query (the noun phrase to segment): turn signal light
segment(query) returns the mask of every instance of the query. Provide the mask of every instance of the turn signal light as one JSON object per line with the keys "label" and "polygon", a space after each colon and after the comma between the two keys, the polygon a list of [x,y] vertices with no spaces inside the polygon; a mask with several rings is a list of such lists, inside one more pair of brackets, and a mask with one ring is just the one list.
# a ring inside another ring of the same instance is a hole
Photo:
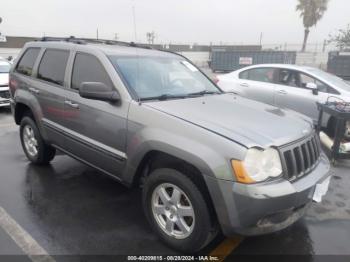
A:
{"label": "turn signal light", "polygon": [[242,162],[237,160],[231,160],[231,164],[238,182],[242,183],[247,184],[255,183],[255,181],[248,176],[247,172],[246,172]]}

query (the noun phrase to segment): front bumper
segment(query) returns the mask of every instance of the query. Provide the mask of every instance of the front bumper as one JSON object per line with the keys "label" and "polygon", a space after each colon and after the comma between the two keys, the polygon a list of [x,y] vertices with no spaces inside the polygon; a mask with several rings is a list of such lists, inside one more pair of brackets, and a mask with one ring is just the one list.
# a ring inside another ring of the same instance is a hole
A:
{"label": "front bumper", "polygon": [[[284,179],[263,183],[248,185],[237,183],[231,181],[219,180],[211,178],[206,178],[216,211],[223,233],[227,236],[238,234],[245,235],[256,235],[274,232],[285,228],[297,221],[304,213],[312,200],[316,185],[330,176],[329,172],[330,168],[328,158],[322,153],[320,161],[317,167],[310,173],[297,181],[291,182]],[[220,192],[214,191],[215,188]]]}
{"label": "front bumper", "polygon": [[9,88],[7,87],[0,87],[0,107],[9,107],[10,105],[10,97]]}

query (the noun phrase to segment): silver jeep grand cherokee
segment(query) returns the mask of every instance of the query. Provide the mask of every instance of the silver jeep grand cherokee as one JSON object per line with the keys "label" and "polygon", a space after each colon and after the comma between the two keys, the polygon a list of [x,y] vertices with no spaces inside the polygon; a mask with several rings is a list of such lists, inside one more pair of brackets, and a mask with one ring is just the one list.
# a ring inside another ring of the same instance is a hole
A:
{"label": "silver jeep grand cherokee", "polygon": [[56,148],[129,186],[141,186],[143,190],[143,204],[146,217],[156,234],[170,246],[183,252],[195,252],[206,246],[220,230],[227,237],[234,234],[252,235],[268,233],[285,228],[299,219],[312,199],[319,202],[327,190],[330,178],[328,160],[322,152],[311,121],[297,113],[243,98],[233,94],[225,94],[186,58],[176,54],[139,47],[134,44],[105,41],[85,41],[74,38],[62,39],[45,38],[40,41],[26,44],[10,74],[11,105],[15,120],[20,127],[20,136],[24,152],[30,161],[36,164],[47,164],[54,158]]}

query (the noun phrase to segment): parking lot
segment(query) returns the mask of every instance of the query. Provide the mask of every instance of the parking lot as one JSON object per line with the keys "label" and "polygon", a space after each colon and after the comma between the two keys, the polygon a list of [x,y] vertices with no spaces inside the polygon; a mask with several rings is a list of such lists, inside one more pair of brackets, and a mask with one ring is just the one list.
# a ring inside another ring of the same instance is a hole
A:
{"label": "parking lot", "polygon": [[[143,215],[139,189],[130,190],[88,167],[62,154],[56,157],[50,166],[40,167],[29,164],[22,151],[17,128],[13,122],[10,111],[2,109],[0,113],[0,212],[0,255],[24,255],[23,241],[29,245],[28,249],[45,251],[58,261],[65,255],[175,255],[176,253],[162,244],[151,231]],[[350,180],[349,171],[350,163],[342,162],[332,169],[333,176],[329,192],[321,204],[314,204],[304,218],[289,228],[280,232],[264,236],[244,238],[239,236],[229,240],[219,237],[204,251],[202,255],[219,255],[223,258],[230,255],[308,255],[308,259],[318,255],[350,255],[348,238],[350,234]],[[27,256],[19,256],[26,262]]]}

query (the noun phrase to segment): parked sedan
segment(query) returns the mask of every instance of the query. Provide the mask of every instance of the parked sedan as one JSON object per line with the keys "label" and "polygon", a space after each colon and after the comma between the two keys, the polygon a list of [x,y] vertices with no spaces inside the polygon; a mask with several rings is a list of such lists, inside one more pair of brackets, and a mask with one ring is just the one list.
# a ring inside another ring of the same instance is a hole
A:
{"label": "parked sedan", "polygon": [[10,99],[9,88],[9,73],[11,66],[12,65],[8,62],[4,60],[0,60],[0,107],[8,107],[10,106],[10,102],[9,97]]}
{"label": "parked sedan", "polygon": [[[350,102],[350,84],[342,79],[316,68],[303,66],[275,64],[265,64],[263,65],[255,65],[238,70],[228,74],[217,76],[218,85],[226,92],[234,92],[248,98],[277,106],[294,110],[299,112],[312,118],[315,124],[317,123],[318,113],[316,102],[325,102],[330,99],[334,100],[341,99]],[[328,128],[331,134],[334,129],[334,119],[326,115],[323,121],[323,126]]]}

